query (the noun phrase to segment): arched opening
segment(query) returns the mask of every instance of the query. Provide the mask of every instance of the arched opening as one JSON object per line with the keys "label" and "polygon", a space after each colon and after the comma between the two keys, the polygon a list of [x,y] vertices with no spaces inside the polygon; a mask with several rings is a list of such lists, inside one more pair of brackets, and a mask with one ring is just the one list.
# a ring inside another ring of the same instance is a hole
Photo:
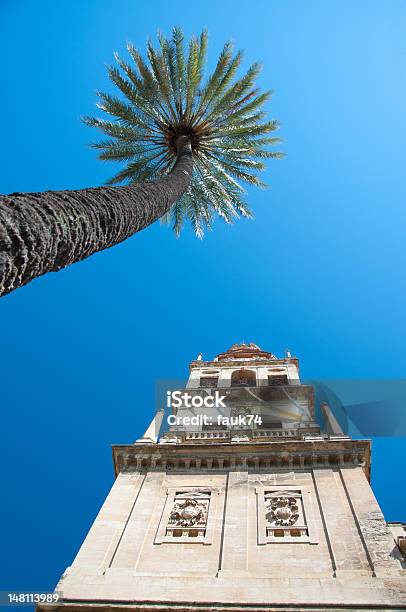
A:
{"label": "arched opening", "polygon": [[243,369],[233,371],[231,378],[231,386],[256,386],[256,375],[255,371]]}

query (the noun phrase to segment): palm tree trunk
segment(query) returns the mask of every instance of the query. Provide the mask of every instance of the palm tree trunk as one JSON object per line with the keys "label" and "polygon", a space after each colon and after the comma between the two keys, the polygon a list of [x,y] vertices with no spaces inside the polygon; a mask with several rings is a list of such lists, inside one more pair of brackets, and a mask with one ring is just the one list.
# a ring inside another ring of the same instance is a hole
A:
{"label": "palm tree trunk", "polygon": [[186,192],[190,185],[193,162],[191,146],[187,138],[183,135],[177,142],[178,154],[176,163],[171,173],[152,183],[142,183],[136,186],[90,188],[70,191],[51,191],[39,193],[15,193],[0,197],[0,297],[38,277],[50,271],[56,271],[121,242],[149,225],[165,214],[175,202]]}

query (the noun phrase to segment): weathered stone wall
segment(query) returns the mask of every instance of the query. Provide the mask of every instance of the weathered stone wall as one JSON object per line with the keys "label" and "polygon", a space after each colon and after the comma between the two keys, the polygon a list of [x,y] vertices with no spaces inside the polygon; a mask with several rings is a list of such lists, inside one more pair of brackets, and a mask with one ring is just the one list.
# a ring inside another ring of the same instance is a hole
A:
{"label": "weathered stone wall", "polygon": [[[313,604],[327,610],[340,603],[356,611],[357,605],[384,606],[386,610],[406,608],[406,574],[399,552],[361,467],[282,470],[266,473],[239,469],[215,473],[149,471],[120,473],[73,564],[58,586],[66,600],[167,602],[168,607],[176,602],[221,602],[225,605],[247,604],[268,605]],[[210,491],[209,534],[204,542],[158,540],[167,497],[177,490]],[[258,531],[264,523],[259,499],[263,491],[271,491],[297,490],[303,498],[304,518],[309,531],[309,541],[284,539],[259,542]]]}

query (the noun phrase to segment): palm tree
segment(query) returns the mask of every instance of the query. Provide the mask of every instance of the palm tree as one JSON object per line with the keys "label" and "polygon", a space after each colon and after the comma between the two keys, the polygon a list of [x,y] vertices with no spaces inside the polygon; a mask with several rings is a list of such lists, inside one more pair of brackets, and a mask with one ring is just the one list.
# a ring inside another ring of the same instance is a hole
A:
{"label": "palm tree", "polygon": [[116,55],[117,67],[108,67],[108,74],[123,96],[100,93],[98,107],[113,119],[84,117],[85,124],[99,129],[108,137],[93,145],[102,160],[125,162],[125,166],[109,181],[107,186],[68,191],[50,191],[39,193],[14,193],[0,197],[0,295],[4,295],[47,272],[59,270],[122,241],[161,218],[171,222],[178,236],[185,219],[190,220],[197,236],[201,237],[205,228],[210,228],[215,213],[229,223],[239,216],[250,217],[251,213],[243,197],[244,190],[239,181],[253,185],[264,186],[257,174],[265,168],[263,158],[276,158],[282,155],[267,148],[279,142],[272,134],[278,127],[276,120],[266,121],[262,106],[270,98],[271,92],[261,93],[254,83],[260,71],[260,64],[254,63],[243,76],[236,77],[242,58],[242,52],[234,54],[232,44],[226,42],[213,72],[203,84],[203,73],[206,61],[207,34],[204,30],[199,38],[192,37],[186,54],[183,32],[175,27],[169,39],[159,35],[159,47],[147,42],[147,60],[129,43],[128,51],[133,61],[129,64]]}

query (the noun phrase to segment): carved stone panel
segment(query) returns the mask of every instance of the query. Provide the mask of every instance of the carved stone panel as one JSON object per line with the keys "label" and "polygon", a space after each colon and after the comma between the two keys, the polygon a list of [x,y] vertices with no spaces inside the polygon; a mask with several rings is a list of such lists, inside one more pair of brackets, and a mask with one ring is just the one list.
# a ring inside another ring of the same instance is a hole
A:
{"label": "carved stone panel", "polygon": [[211,544],[213,516],[218,490],[196,487],[168,488],[162,515],[154,543],[158,544],[167,543],[196,543]]}
{"label": "carved stone panel", "polygon": [[310,491],[300,488],[284,486],[265,487],[256,487],[257,498],[258,524],[258,544],[277,543],[317,543],[315,537],[313,526],[312,508],[310,500]]}
{"label": "carved stone panel", "polygon": [[210,492],[185,492],[176,492],[166,528],[166,535],[172,537],[204,537],[206,533],[208,515],[210,500]]}

